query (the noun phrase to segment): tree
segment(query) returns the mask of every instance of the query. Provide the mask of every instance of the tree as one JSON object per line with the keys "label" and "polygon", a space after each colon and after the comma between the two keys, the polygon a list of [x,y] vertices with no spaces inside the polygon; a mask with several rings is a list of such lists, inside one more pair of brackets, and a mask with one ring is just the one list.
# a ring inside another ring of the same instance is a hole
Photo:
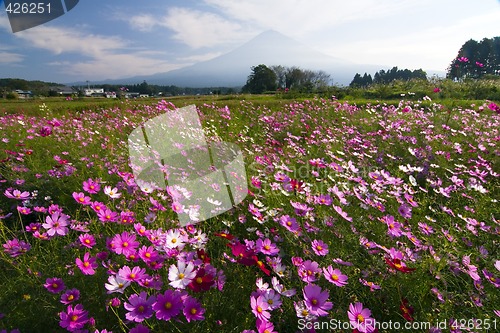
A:
{"label": "tree", "polygon": [[452,61],[447,72],[447,77],[454,80],[460,80],[468,78],[478,79],[486,75],[500,75],[500,37],[494,37],[493,39],[485,38],[479,42],[471,39],[464,43],[458,52],[457,56]]}
{"label": "tree", "polygon": [[277,76],[275,72],[264,64],[260,64],[251,68],[252,72],[248,77],[247,81],[241,91],[248,92],[254,94],[260,94],[266,91],[273,91],[277,89]]}

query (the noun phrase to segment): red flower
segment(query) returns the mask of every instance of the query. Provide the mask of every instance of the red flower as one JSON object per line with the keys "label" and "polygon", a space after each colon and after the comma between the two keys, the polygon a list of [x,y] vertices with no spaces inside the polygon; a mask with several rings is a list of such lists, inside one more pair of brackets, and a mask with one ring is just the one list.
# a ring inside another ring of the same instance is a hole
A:
{"label": "red flower", "polygon": [[189,288],[195,292],[208,291],[215,282],[212,275],[210,275],[206,274],[206,272],[204,268],[202,268],[197,271],[196,275],[189,285],[188,284],[188,288]]}
{"label": "red flower", "polygon": [[404,318],[408,321],[413,321],[414,319],[412,316],[414,312],[414,308],[411,306],[409,304],[408,300],[405,298],[401,300],[400,309]]}
{"label": "red flower", "polygon": [[256,265],[267,275],[269,276],[270,274],[270,270],[266,268],[266,267],[262,261],[258,260],[257,256],[253,256],[253,260],[254,260]]}
{"label": "red flower", "polygon": [[385,260],[388,265],[392,268],[404,273],[410,273],[416,270],[415,268],[410,268],[405,265],[400,259],[391,259],[386,257]]}
{"label": "red flower", "polygon": [[204,264],[209,264],[211,259],[210,258],[203,249],[199,249],[198,248],[197,253],[198,258],[202,260]]}
{"label": "red flower", "polygon": [[244,265],[248,266],[252,266],[255,265],[255,261],[253,257],[255,255],[254,251],[251,251],[247,250],[246,246],[238,242],[235,242],[227,244],[231,249],[232,250],[232,254],[237,258],[237,262]]}
{"label": "red flower", "polygon": [[224,238],[228,240],[233,240],[234,238],[235,237],[227,233],[214,233],[214,235],[219,237]]}

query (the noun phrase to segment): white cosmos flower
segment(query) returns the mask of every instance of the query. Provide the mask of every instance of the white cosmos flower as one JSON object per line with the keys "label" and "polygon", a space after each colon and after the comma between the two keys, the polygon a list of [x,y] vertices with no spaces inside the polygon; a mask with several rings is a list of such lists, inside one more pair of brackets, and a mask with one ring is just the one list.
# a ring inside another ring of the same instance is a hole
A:
{"label": "white cosmos flower", "polygon": [[193,280],[197,273],[194,270],[194,266],[192,262],[190,262],[186,265],[185,261],[179,261],[177,265],[171,265],[169,269],[168,278],[170,282],[169,285],[177,289],[185,289],[188,284]]}

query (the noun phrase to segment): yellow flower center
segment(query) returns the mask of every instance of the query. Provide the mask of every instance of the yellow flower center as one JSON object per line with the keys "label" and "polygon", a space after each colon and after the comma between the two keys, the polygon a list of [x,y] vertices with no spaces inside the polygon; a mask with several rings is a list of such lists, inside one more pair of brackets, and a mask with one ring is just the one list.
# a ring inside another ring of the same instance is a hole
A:
{"label": "yellow flower center", "polygon": [[78,320],[78,316],[76,315],[72,315],[71,317],[71,321],[75,322],[76,321]]}
{"label": "yellow flower center", "polygon": [[166,302],[165,305],[165,307],[167,310],[171,308],[172,307],[172,303],[170,302]]}
{"label": "yellow flower center", "polygon": [[177,241],[176,237],[175,239],[174,237],[171,241],[172,243],[176,243]]}
{"label": "yellow flower center", "polygon": [[74,296],[72,295],[68,295],[67,299],[68,301],[72,301],[74,298]]}
{"label": "yellow flower center", "polygon": [[122,247],[128,247],[129,243],[128,245],[128,242],[123,242]]}
{"label": "yellow flower center", "polygon": [[338,281],[339,279],[338,275],[334,274],[330,277],[335,281]]}
{"label": "yellow flower center", "polygon": [[197,313],[197,309],[196,308],[192,308],[190,311],[191,314],[194,315]]}
{"label": "yellow flower center", "polygon": [[151,253],[147,252],[146,251],[145,256],[146,258],[150,258],[151,257]]}
{"label": "yellow flower center", "polygon": [[264,310],[259,306],[257,308],[257,312],[260,313]]}
{"label": "yellow flower center", "polygon": [[143,313],[145,309],[144,306],[143,307],[142,305],[138,307],[138,311],[139,313]]}
{"label": "yellow flower center", "polygon": [[132,273],[128,276],[132,279],[134,279],[136,276],[136,274],[134,273]]}
{"label": "yellow flower center", "polygon": [[197,277],[199,278],[196,278],[196,282],[199,284],[200,284],[204,281],[203,280],[201,277]]}
{"label": "yellow flower center", "polygon": [[319,251],[322,251],[323,247],[322,249],[322,246],[318,245],[317,247],[316,245],[316,249]]}
{"label": "yellow flower center", "polygon": [[365,320],[365,318],[360,314],[358,314],[357,317],[358,322],[364,322]]}
{"label": "yellow flower center", "polygon": [[311,302],[314,306],[315,305],[319,302],[315,299],[312,299]]}
{"label": "yellow flower center", "polygon": [[270,250],[270,246],[269,245],[265,245],[264,248],[266,250]]}
{"label": "yellow flower center", "polygon": [[181,280],[182,279],[185,277],[185,274],[181,273],[180,272],[178,276]]}

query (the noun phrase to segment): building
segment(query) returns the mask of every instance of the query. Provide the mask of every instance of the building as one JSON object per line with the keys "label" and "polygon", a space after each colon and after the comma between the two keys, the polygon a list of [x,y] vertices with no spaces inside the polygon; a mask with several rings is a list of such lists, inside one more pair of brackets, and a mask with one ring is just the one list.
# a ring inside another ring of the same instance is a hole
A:
{"label": "building", "polygon": [[33,97],[33,93],[30,91],[26,91],[18,89],[14,91],[18,96],[20,99],[26,99],[31,98]]}
{"label": "building", "polygon": [[102,88],[86,88],[88,89],[84,89],[84,96],[89,97],[101,97],[105,95],[104,89]]}

